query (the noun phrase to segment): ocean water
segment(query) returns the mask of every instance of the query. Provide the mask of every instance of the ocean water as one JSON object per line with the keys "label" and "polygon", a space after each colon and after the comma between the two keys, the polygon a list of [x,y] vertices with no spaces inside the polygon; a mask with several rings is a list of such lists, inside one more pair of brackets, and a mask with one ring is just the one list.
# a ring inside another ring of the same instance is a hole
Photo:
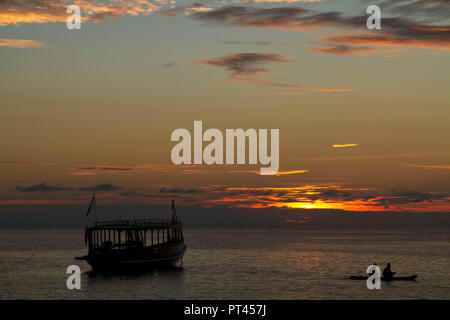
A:
{"label": "ocean water", "polygon": [[[87,250],[83,242],[84,230],[64,229],[47,230],[0,230],[0,299],[450,299],[450,229],[416,229],[371,231],[365,230],[291,230],[185,229],[185,238],[188,248],[181,267],[168,270],[125,275],[94,275],[86,262],[74,260],[75,256],[84,255]],[[367,266],[375,262],[382,267],[389,261],[397,275],[417,274],[419,278],[415,282],[401,281],[381,284],[381,290],[368,290],[365,281],[351,281],[346,278],[351,275],[363,275]],[[81,290],[68,290],[66,286],[66,267],[72,264],[78,264],[82,271]]]}

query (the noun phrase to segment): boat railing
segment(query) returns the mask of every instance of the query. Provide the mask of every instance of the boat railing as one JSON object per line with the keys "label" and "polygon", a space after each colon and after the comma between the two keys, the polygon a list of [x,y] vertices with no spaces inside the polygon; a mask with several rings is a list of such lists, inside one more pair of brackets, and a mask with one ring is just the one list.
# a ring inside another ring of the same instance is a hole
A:
{"label": "boat railing", "polygon": [[137,228],[135,229],[150,228],[170,228],[174,227],[181,226],[181,221],[176,221],[174,222],[170,219],[141,219],[129,220],[117,219],[119,220],[99,221],[94,222],[94,227],[97,228],[128,228],[132,229]]}

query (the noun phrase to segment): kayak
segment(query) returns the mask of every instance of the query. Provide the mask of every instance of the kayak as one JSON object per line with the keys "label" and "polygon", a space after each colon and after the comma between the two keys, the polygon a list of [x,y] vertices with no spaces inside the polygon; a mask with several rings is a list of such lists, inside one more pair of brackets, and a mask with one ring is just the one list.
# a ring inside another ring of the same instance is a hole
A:
{"label": "kayak", "polygon": [[[400,277],[393,277],[392,279],[388,280],[383,277],[381,277],[381,280],[386,281],[396,281],[394,280],[403,281],[413,281],[419,276],[415,275],[410,275],[412,276]],[[350,276],[349,280],[367,280],[368,278],[368,276]]]}

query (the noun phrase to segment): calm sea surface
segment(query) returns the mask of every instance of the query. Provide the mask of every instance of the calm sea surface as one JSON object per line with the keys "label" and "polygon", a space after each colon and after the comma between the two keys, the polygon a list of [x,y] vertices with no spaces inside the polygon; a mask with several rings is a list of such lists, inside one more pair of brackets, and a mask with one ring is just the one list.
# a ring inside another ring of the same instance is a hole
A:
{"label": "calm sea surface", "polygon": [[[74,260],[75,256],[84,255],[87,250],[83,242],[84,230],[62,229],[47,230],[0,230],[0,299],[450,299],[450,229],[414,229],[383,231],[370,231],[362,230],[344,231],[245,230],[185,229],[185,238],[188,249],[183,260],[183,267],[168,271],[159,271],[128,275],[93,275],[87,263]],[[419,278],[414,282],[402,282],[382,283],[382,290],[368,290],[364,281],[352,281],[345,279],[351,275],[362,275],[367,266],[375,262],[382,266],[391,261],[393,271],[400,275],[418,274]],[[68,290],[66,286],[66,267],[77,263],[82,269],[82,290]]]}

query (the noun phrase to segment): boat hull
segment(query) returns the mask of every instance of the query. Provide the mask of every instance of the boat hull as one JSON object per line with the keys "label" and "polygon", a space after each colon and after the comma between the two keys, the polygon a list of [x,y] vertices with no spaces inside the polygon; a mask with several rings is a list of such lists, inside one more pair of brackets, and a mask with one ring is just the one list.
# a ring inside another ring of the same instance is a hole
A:
{"label": "boat hull", "polygon": [[158,254],[148,254],[148,252],[124,252],[120,254],[108,255],[87,256],[86,259],[94,271],[143,271],[170,267],[176,265],[182,258],[187,248],[184,244],[175,247],[167,248],[161,248],[158,252]]}

